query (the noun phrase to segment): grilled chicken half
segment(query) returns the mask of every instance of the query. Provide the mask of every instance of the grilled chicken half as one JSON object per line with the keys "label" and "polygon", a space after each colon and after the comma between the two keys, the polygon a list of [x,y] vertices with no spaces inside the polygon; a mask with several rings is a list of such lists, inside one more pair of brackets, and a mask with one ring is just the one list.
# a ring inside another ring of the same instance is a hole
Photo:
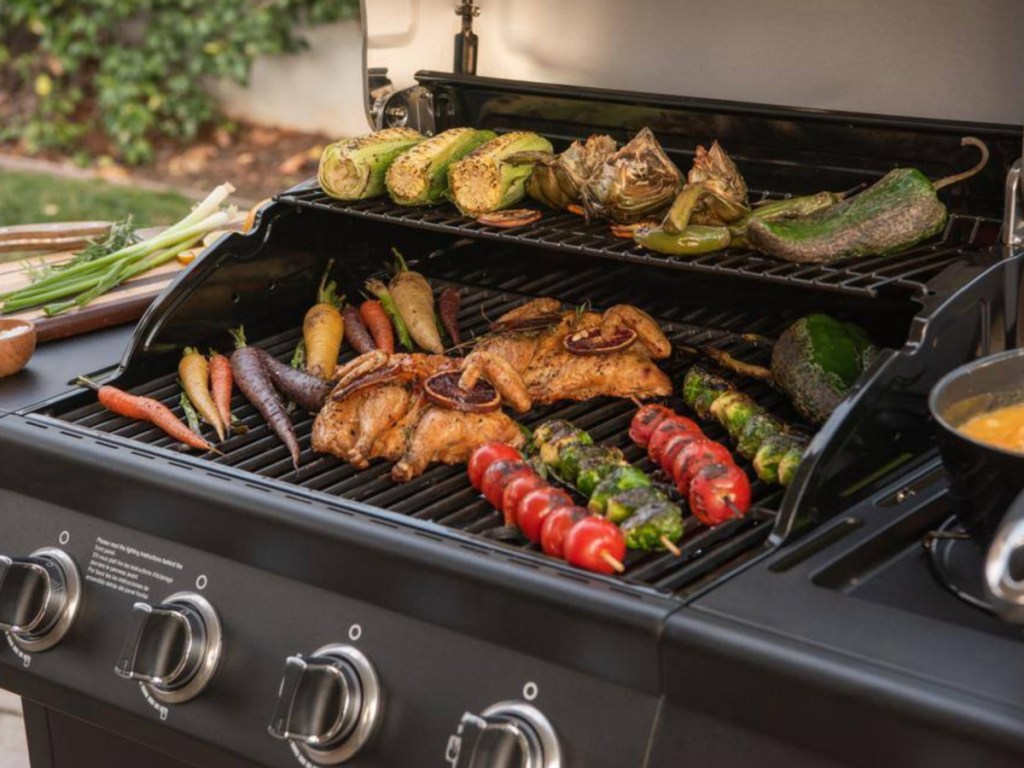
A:
{"label": "grilled chicken half", "polygon": [[[579,401],[601,396],[646,398],[671,394],[672,388],[669,377],[653,362],[671,355],[671,344],[658,325],[649,315],[630,305],[616,305],[602,313],[593,312],[561,311],[561,301],[542,297],[510,311],[498,319],[497,324],[510,329],[528,325],[532,319],[550,316],[555,324],[540,330],[507,330],[484,337],[476,347],[476,352],[487,352],[507,360],[523,379],[534,404],[548,404],[563,400]],[[624,330],[635,334],[635,341],[627,347],[599,354],[580,354],[572,352],[566,347],[566,339],[583,331],[592,331],[609,339]],[[464,388],[474,384],[472,369],[467,369],[460,382]]]}
{"label": "grilled chicken half", "polygon": [[436,355],[404,354],[389,355],[379,351],[365,354],[335,372],[338,383],[330,398],[315,420],[311,437],[314,451],[333,454],[359,468],[365,468],[376,457],[397,462],[391,476],[401,483],[416,477],[434,462],[453,464],[466,462],[474,450],[485,442],[499,441],[518,447],[526,441],[516,422],[500,409],[485,413],[464,412],[434,405],[423,395],[423,383],[429,376],[471,364],[491,381],[506,403],[525,411],[530,405],[525,386],[516,374],[501,365],[470,355],[465,361]]}

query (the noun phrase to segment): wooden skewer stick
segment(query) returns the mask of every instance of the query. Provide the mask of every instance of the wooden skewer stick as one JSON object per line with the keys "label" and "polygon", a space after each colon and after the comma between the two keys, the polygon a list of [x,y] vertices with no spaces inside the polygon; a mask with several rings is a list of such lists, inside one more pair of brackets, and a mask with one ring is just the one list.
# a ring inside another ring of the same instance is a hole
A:
{"label": "wooden skewer stick", "polygon": [[675,557],[680,557],[682,553],[678,546],[665,535],[660,537],[660,541],[668,552],[669,552]]}
{"label": "wooden skewer stick", "polygon": [[602,551],[600,554],[601,558],[618,573],[624,573],[625,569],[624,564],[606,551]]}

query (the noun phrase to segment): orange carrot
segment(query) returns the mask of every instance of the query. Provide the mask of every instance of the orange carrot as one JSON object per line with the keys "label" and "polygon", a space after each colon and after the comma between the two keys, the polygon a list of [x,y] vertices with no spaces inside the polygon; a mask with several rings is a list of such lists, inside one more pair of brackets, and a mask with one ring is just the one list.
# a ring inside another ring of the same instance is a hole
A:
{"label": "orange carrot", "polygon": [[391,322],[379,300],[369,299],[362,303],[359,309],[360,316],[371,334],[377,347],[391,354],[394,354],[394,337]]}
{"label": "orange carrot", "polygon": [[231,403],[233,380],[229,359],[225,356],[211,351],[209,363],[211,387],[211,393],[219,415],[226,431],[230,431],[232,424]]}
{"label": "orange carrot", "polygon": [[210,390],[210,374],[209,365],[205,357],[194,348],[186,347],[183,356],[179,362],[178,371],[182,386],[186,394],[198,413],[206,423],[213,427],[222,442],[225,438],[225,429]]}
{"label": "orange carrot", "polygon": [[194,433],[174,415],[171,410],[158,401],[151,398],[134,395],[109,385],[101,386],[81,376],[78,383],[97,391],[99,402],[110,411],[129,418],[149,422],[180,442],[200,450],[217,452],[209,442]]}

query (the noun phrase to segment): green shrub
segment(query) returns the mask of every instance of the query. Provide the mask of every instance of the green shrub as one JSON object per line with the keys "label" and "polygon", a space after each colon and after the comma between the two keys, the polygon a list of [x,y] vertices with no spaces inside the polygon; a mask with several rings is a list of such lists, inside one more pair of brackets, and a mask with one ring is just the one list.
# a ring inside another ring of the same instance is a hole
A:
{"label": "green shrub", "polygon": [[162,139],[187,142],[218,117],[217,107],[204,88],[206,78],[226,78],[245,84],[256,56],[299,51],[305,43],[295,32],[296,23],[320,23],[358,16],[358,0],[0,0],[0,138],[21,140],[29,151],[73,148],[97,130],[102,131],[123,161],[136,164],[152,159],[153,143]]}

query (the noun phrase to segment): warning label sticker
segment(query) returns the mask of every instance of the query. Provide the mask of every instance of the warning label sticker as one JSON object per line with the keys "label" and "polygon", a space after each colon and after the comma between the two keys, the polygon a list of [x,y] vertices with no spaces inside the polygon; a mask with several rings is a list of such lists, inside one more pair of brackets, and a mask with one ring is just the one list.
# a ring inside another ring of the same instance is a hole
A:
{"label": "warning label sticker", "polygon": [[143,600],[149,600],[152,588],[159,585],[162,591],[166,591],[184,567],[181,563],[122,543],[97,536],[84,578],[88,581]]}

